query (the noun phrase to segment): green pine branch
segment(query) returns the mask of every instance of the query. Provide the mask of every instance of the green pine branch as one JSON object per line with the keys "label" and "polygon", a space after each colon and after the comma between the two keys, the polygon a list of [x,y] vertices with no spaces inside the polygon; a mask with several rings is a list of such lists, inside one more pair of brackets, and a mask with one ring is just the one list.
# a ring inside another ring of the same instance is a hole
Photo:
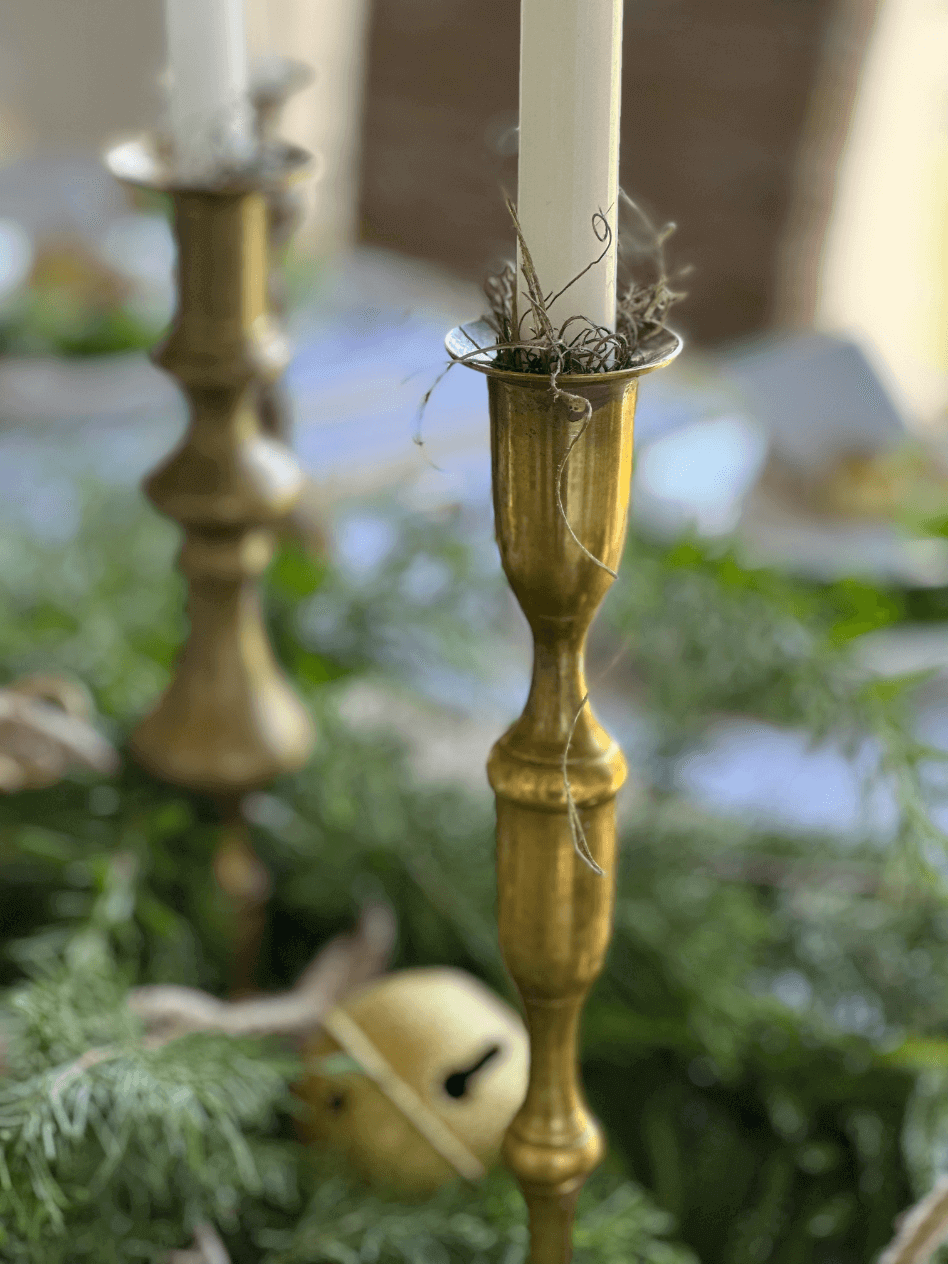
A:
{"label": "green pine branch", "polygon": [[[627,819],[613,954],[586,1016],[586,1082],[623,1167],[653,1193],[707,1262],[864,1261],[891,1236],[891,1218],[911,1200],[899,1139],[921,1066],[948,1065],[943,1032],[946,922],[941,879],[918,865],[887,870],[886,855],[930,857],[943,842],[929,821],[928,753],[911,734],[910,682],[871,684],[854,672],[847,645],[853,634],[902,617],[893,595],[852,584],[822,590],[742,567],[734,556],[690,545],[665,548],[634,539],[606,615],[661,740],[655,780]],[[67,957],[66,974],[84,977],[95,1006],[64,1003],[46,976],[17,994],[37,1012],[12,1020],[3,1150],[9,1179],[1,1255],[22,1264],[161,1260],[168,1247],[186,1245],[195,1217],[215,1216],[236,1264],[305,1259],[401,1259],[514,1261],[523,1233],[502,1208],[520,1206],[502,1179],[413,1211],[380,1205],[343,1180],[328,1206],[284,1115],[285,1071],[274,1077],[271,1116],[221,1051],[204,1062],[224,1086],[233,1073],[239,1119],[213,1111],[213,1089],[174,1061],[201,1059],[202,1044],[151,1050],[117,1020],[125,983],[168,980],[221,989],[233,933],[209,872],[217,832],[212,804],[157,784],[129,765],[114,782],[76,778],[46,792],[0,799],[0,875],[7,897],[5,981],[22,977],[23,963]],[[286,549],[270,575],[269,602],[279,651],[318,710],[323,739],[311,769],[274,787],[255,804],[255,844],[275,879],[271,941],[261,966],[264,986],[285,986],[318,944],[351,920],[354,902],[382,892],[395,907],[401,928],[400,965],[451,961],[507,987],[495,944],[490,805],[455,789],[417,785],[398,741],[352,733],[335,713],[333,680],[366,669],[405,681],[414,654],[470,670],[482,663],[502,586],[449,522],[409,524],[378,510],[391,527],[392,549],[376,575],[360,579]],[[0,535],[0,675],[59,668],[86,679],[116,739],[164,682],[180,633],[180,586],[171,571],[174,531],[109,494],[66,548]],[[898,794],[901,846],[788,835],[702,813],[672,795],[662,769],[723,713],[740,712],[850,744],[876,743],[877,772]],[[589,1247],[590,1260],[674,1251],[658,1231],[634,1241],[633,1213]],[[108,997],[92,987],[87,963],[105,948],[123,967]],[[180,1076],[190,1105],[170,1133],[149,1105],[166,1099]],[[937,1157],[944,1127],[931,1111],[918,1150]],[[614,1174],[591,1194],[587,1214],[623,1182]],[[237,1159],[245,1144],[253,1157],[256,1185]],[[92,1065],[74,1066],[89,1049],[109,1050]],[[109,1168],[117,1136],[129,1163]],[[43,1121],[28,1138],[26,1113]],[[139,1135],[126,1107],[146,1121]],[[218,1206],[211,1187],[231,1191]]]}
{"label": "green pine branch", "polygon": [[201,1033],[162,1044],[146,1041],[126,1002],[122,975],[102,959],[60,969],[13,990],[4,1005],[5,1065],[0,1085],[0,1252],[3,1259],[45,1262],[107,1258],[97,1252],[110,1247],[116,1259],[125,1259],[124,1238],[146,1239],[155,1232],[148,1259],[181,1242],[182,1230],[202,1220],[233,1221],[244,1198],[292,1188],[293,1158],[279,1155],[270,1138],[280,1109],[285,1110],[295,1062],[261,1044]]}

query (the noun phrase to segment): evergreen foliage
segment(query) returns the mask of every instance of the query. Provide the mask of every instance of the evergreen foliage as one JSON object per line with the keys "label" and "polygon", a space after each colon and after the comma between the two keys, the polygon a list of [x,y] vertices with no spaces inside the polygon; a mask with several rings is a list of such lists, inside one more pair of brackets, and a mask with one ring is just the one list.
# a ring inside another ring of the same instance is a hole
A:
{"label": "evergreen foliage", "polygon": [[[907,722],[907,686],[879,688],[856,674],[846,648],[852,634],[900,617],[895,596],[850,584],[818,592],[693,545],[662,547],[634,539],[605,616],[661,735],[653,778],[627,810],[613,952],[585,1016],[584,1063],[589,1094],[611,1137],[615,1167],[591,1183],[577,1233],[577,1260],[684,1263],[688,1252],[667,1242],[668,1227],[708,1264],[864,1264],[891,1236],[892,1219],[912,1198],[900,1134],[907,1127],[913,1170],[923,1182],[944,1147],[936,1086],[948,1062],[944,957],[948,915],[938,870],[915,863],[893,870],[879,839],[821,840],[708,816],[670,793],[669,762],[724,710],[739,710],[879,750],[879,774],[898,789],[900,855],[930,859],[940,837],[927,818],[924,758]],[[217,833],[211,804],[155,782],[129,762],[114,782],[86,778],[0,800],[0,877],[5,897],[7,1076],[0,1089],[2,1259],[40,1264],[161,1259],[203,1215],[216,1219],[237,1264],[336,1261],[513,1264],[523,1258],[521,1206],[505,1176],[410,1208],[368,1195],[343,1175],[326,1176],[292,1137],[291,1069],[281,1051],[199,1037],[147,1049],[119,1003],[128,984],[169,980],[223,990],[234,932],[209,870]],[[505,604],[493,561],[451,526],[379,513],[390,535],[377,569],[355,577],[286,546],[270,573],[268,602],[280,653],[314,706],[322,739],[311,767],[253,799],[254,844],[276,880],[260,982],[283,987],[364,899],[384,892],[400,920],[399,965],[441,962],[469,968],[510,995],[495,941],[490,801],[459,789],[418,784],[396,739],[351,730],[334,701],[348,678],[368,671],[407,682],[420,654],[427,670],[477,670]],[[90,685],[117,740],[163,684],[181,634],[180,585],[170,572],[175,533],[147,513],[110,498],[90,508],[77,539],[63,548],[0,534],[0,680],[36,669],[73,671]],[[90,1047],[110,1055],[68,1074]]]}
{"label": "evergreen foliage", "polygon": [[6,1005],[9,1024],[6,1075],[0,1085],[0,1242],[4,1260],[56,1264],[162,1258],[170,1247],[181,1245],[182,1229],[210,1216],[224,1223],[234,1220],[244,1196],[291,1196],[286,1184],[291,1171],[286,1156],[258,1139],[269,1130],[294,1068],[250,1043],[199,1033],[157,1047],[144,1042],[124,1002],[125,990],[115,972],[73,954],[69,967],[14,990]]}
{"label": "evergreen foliage", "polygon": [[870,756],[869,784],[885,785],[896,801],[898,843],[888,855],[891,869],[924,870],[931,855],[942,853],[946,839],[931,819],[932,767],[946,757],[912,735],[910,699],[919,678],[869,679],[855,667],[849,652],[852,638],[899,621],[899,596],[850,579],[816,589],[769,570],[742,567],[733,551],[685,540],[664,548],[639,538],[628,552],[624,579],[607,608],[607,620],[627,645],[646,704],[659,725],[666,758],[699,737],[710,720],[723,713],[744,713],[778,725],[794,725],[806,731],[815,743],[831,737],[853,756],[861,751]]}
{"label": "evergreen foliage", "polygon": [[[306,1264],[323,1259],[345,1264],[519,1264],[526,1258],[527,1232],[523,1202],[512,1181],[505,1174],[493,1173],[476,1190],[453,1184],[423,1204],[398,1204],[353,1186],[340,1176],[321,1172],[312,1198],[299,1222],[290,1230],[269,1229],[258,1233],[264,1264]],[[582,1195],[574,1243],[576,1264],[621,1264],[644,1259],[659,1264],[695,1264],[695,1258],[688,1250],[664,1240],[671,1219],[629,1182],[620,1182],[611,1171],[595,1175]]]}

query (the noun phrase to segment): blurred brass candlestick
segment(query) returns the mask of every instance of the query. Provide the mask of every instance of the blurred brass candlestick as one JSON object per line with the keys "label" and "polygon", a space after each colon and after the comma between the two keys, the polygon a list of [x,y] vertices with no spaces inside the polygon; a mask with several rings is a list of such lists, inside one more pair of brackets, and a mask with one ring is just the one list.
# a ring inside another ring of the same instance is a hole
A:
{"label": "blurred brass candlestick", "polygon": [[[654,338],[633,370],[559,378],[561,389],[588,401],[593,412],[586,423],[552,394],[548,377],[500,370],[495,364],[490,328],[480,323],[451,333],[446,346],[454,357],[470,356],[473,345],[489,348],[466,364],[488,375],[495,530],[504,571],[530,625],[534,643],[533,679],[523,715],[493,747],[487,770],[497,801],[498,914],[501,950],[523,1000],[532,1045],[528,1097],[507,1132],[503,1155],[521,1184],[530,1213],[531,1264],[565,1264],[571,1257],[572,1223],[578,1191],[605,1151],[601,1130],[585,1105],[578,1073],[578,1027],[585,996],[602,967],[611,932],[616,860],[615,796],[627,773],[623,754],[585,705],[584,650],[589,627],[618,567],[626,535],[638,376],[667,364],[680,351],[681,341],[671,332]],[[571,820],[571,799],[591,857],[603,872],[598,874],[579,854]]]}
{"label": "blurred brass candlestick", "polygon": [[[153,359],[179,380],[190,404],[190,425],[179,447],[145,483],[146,493],[158,509],[183,525],[185,536],[179,563],[187,579],[190,631],[170,686],[132,736],[132,749],[141,764],[164,780],[216,796],[233,827],[240,795],[304,764],[314,740],[309,716],[274,659],[263,624],[256,582],[273,555],[273,528],[297,501],[303,477],[289,449],[261,431],[257,408],[259,384],[275,380],[287,362],[284,344],[268,315],[267,193],[305,175],[309,155],[287,146],[271,146],[261,154],[259,169],[240,171],[202,187],[178,182],[160,156],[145,143],[132,142],[113,149],[106,160],[114,175],[127,184],[170,192],[178,251],[178,304],[168,336]],[[216,866],[230,881],[240,921],[242,891],[259,892],[267,885],[246,839],[224,842],[225,862]]]}
{"label": "blurred brass candlestick", "polygon": [[[261,61],[252,75],[251,94],[258,143],[266,148],[277,145],[282,112],[289,100],[313,81],[315,72],[304,63],[273,55]],[[272,314],[281,321],[285,318],[288,306],[288,291],[282,263],[287,247],[305,215],[305,198],[296,182],[285,181],[270,185],[266,195],[270,269],[268,281],[268,297]],[[260,383],[259,400],[261,426],[264,432],[280,439],[289,446],[292,440],[292,409],[281,379]]]}

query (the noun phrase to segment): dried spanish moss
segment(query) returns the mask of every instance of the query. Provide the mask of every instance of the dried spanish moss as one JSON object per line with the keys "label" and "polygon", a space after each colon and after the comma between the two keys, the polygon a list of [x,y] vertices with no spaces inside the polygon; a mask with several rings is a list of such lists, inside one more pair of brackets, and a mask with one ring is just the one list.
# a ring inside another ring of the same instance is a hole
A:
{"label": "dried spanish moss", "polygon": [[[518,304],[515,293],[516,271],[510,264],[484,284],[491,312],[484,319],[495,335],[494,363],[497,368],[549,377],[552,396],[566,405],[582,425],[571,440],[556,473],[554,484],[558,511],[573,541],[589,560],[615,578],[617,573],[590,552],[575,534],[562,502],[562,481],[573,450],[582,439],[593,413],[588,399],[557,384],[561,375],[602,373],[638,367],[643,345],[665,330],[669,309],[685,295],[670,288],[663,246],[676,226],[670,223],[658,232],[631,198],[620,189],[621,205],[634,216],[635,229],[619,239],[619,259],[626,264],[626,255],[649,255],[656,278],[645,284],[629,279],[618,301],[615,333],[579,315],[571,316],[556,329],[548,311],[577,280],[604,259],[612,244],[612,229],[601,210],[593,216],[592,228],[603,247],[599,255],[556,294],[543,291],[512,200],[506,202],[518,236],[525,289]],[[484,348],[476,348],[458,363],[480,356]],[[534,337],[524,338],[524,323],[536,333]]]}
{"label": "dried spanish moss", "polygon": [[644,283],[629,277],[617,300],[615,332],[595,324],[579,314],[571,316],[557,328],[550,322],[549,309],[579,278],[604,259],[612,244],[612,231],[603,212],[595,213],[591,227],[603,248],[599,255],[558,293],[544,292],[538,277],[512,201],[506,200],[518,237],[522,262],[521,271],[525,288],[515,296],[516,270],[510,263],[484,284],[490,310],[486,319],[496,335],[496,366],[513,371],[549,375],[600,373],[635,367],[641,345],[665,330],[668,312],[685,295],[672,288],[666,265],[664,245],[676,226],[669,223],[659,232],[627,194],[620,192],[623,208],[632,214],[637,228],[619,236],[619,264],[647,255],[655,279]]}
{"label": "dried spanish moss", "polygon": [[[556,330],[549,316],[549,308],[583,275],[603,260],[611,247],[612,231],[603,212],[594,214],[591,227],[603,247],[599,255],[556,294],[543,291],[512,200],[505,201],[519,240],[524,288],[519,305],[515,300],[516,269],[510,262],[484,283],[489,310],[484,320],[496,337],[493,347],[487,348],[474,342],[470,353],[453,358],[426,391],[419,404],[414,442],[422,448],[421,421],[433,392],[454,365],[473,362],[492,349],[496,368],[548,376],[553,397],[567,404],[580,420],[589,421],[589,403],[557,385],[560,375],[612,372],[638,367],[644,345],[665,330],[669,311],[686,293],[674,289],[666,267],[665,243],[676,227],[672,222],[657,231],[643,211],[620,189],[620,208],[632,216],[632,223],[619,233],[618,261],[629,275],[617,301],[615,332],[598,325],[579,314],[571,316]],[[631,276],[631,263],[647,258],[655,275],[653,280],[641,283]],[[557,499],[563,469],[575,444],[582,436],[583,430],[574,437],[557,479]],[[524,337],[524,326],[529,318],[531,328],[541,330],[538,336]],[[578,546],[598,565],[603,565],[574,537]]]}
{"label": "dried spanish moss", "polygon": [[[560,375],[605,373],[638,367],[644,345],[665,330],[668,312],[685,294],[672,289],[667,271],[664,246],[676,226],[670,222],[659,232],[633,200],[620,189],[621,207],[633,216],[633,224],[618,240],[619,261],[628,267],[629,260],[648,256],[656,276],[645,284],[630,277],[617,302],[615,332],[578,314],[569,317],[557,329],[550,320],[549,309],[577,280],[606,257],[612,242],[612,232],[605,214],[599,211],[591,219],[594,233],[603,246],[601,253],[556,294],[543,290],[513,202],[508,197],[507,204],[518,237],[524,288],[518,301],[515,293],[516,271],[510,263],[484,284],[490,310],[484,321],[495,333],[494,364],[497,368],[549,377],[552,397],[565,405],[583,425],[572,438],[555,476],[557,508],[573,540],[588,559],[615,578],[615,572],[593,555],[574,533],[562,503],[562,480],[573,450],[582,439],[592,415],[591,404],[581,396],[558,385]],[[453,362],[462,363],[481,357],[485,348],[479,346]],[[430,397],[442,374],[422,399],[419,420]],[[524,337],[525,324],[534,333],[534,337]]]}

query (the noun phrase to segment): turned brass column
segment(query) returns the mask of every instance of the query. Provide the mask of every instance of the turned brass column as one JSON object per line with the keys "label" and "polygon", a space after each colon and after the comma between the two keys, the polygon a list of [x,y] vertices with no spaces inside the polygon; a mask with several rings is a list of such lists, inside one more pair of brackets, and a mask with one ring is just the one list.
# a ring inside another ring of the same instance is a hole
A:
{"label": "turned brass column", "polygon": [[[587,705],[583,661],[587,631],[619,565],[626,534],[638,377],[671,361],[682,345],[674,334],[659,335],[630,371],[560,377],[560,389],[588,401],[592,413],[586,420],[568,400],[554,397],[547,377],[498,370],[490,349],[470,359],[472,346],[490,347],[490,333],[482,323],[450,334],[448,352],[488,375],[495,529],[504,571],[533,632],[535,666],[524,714],[493,747],[487,771],[496,796],[499,935],[504,958],[523,1000],[532,1045],[528,1096],[505,1137],[504,1156],[523,1188],[530,1215],[531,1264],[565,1264],[571,1258],[571,1224],[580,1187],[604,1154],[603,1137],[584,1100],[578,1072],[578,1027],[585,996],[602,967],[611,932],[616,860],[615,795],[627,775],[624,757]],[[601,873],[579,854],[584,846]]]}
{"label": "turned brass column", "polygon": [[[258,143],[262,147],[272,147],[279,144],[278,133],[282,111],[290,99],[313,81],[314,73],[306,63],[276,56],[267,58],[256,68],[252,77],[250,94]],[[286,317],[288,304],[287,284],[282,264],[289,244],[305,215],[306,199],[298,182],[284,181],[270,185],[267,195],[268,246],[270,259],[268,295],[271,314],[281,323]],[[289,445],[292,440],[292,411],[283,382],[278,378],[261,382],[259,392],[260,421],[262,430]]]}
{"label": "turned brass column", "polygon": [[214,868],[237,918],[235,991],[252,986],[252,966],[269,879],[249,843],[239,808],[242,795],[303,764],[314,740],[309,716],[274,659],[264,626],[256,583],[272,556],[275,526],[295,504],[304,479],[287,446],[261,431],[257,402],[261,386],[276,379],[286,364],[285,342],[268,314],[268,195],[306,174],[308,154],[275,144],[262,151],[257,168],[201,185],[181,183],[147,143],[132,142],[113,149],[106,160],[114,175],[127,184],[169,192],[172,198],[177,252],[178,303],[169,334],[153,355],[156,363],[178,379],[189,403],[189,427],[177,450],[145,482],[145,491],[157,509],[180,523],[185,533],[179,561],[188,583],[189,633],[168,688],[131,737],[132,751],[143,766],[166,781],[215,796],[226,826]]}
{"label": "turned brass column", "polygon": [[287,146],[270,151],[258,174],[244,172],[206,187],[182,186],[143,143],[130,143],[113,150],[107,159],[112,172],[125,182],[171,193],[178,252],[178,305],[169,334],[153,358],[180,382],[190,405],[190,426],[180,446],[146,482],[145,491],[157,508],[180,523],[186,534],[179,562],[188,582],[189,635],[169,688],[132,737],[134,752],[143,765],[170,782],[230,798],[303,764],[312,741],[310,719],[274,660],[263,625],[256,582],[273,554],[273,527],[293,506],[302,486],[302,473],[287,447],[261,433],[254,399],[259,383],[274,380],[285,367],[285,347],[268,314],[267,190],[304,174],[308,156]]}

